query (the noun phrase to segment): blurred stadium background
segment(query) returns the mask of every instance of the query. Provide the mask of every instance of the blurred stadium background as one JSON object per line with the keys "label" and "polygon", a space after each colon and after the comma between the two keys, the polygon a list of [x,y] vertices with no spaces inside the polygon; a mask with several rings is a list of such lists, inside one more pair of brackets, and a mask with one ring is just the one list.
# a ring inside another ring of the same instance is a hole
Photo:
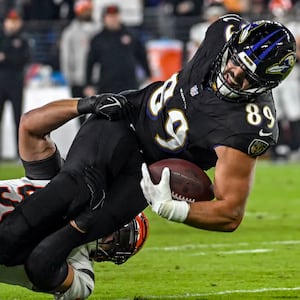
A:
{"label": "blurred stadium background", "polygon": [[[146,45],[150,65],[152,73],[152,80],[165,80],[174,72],[180,69],[195,49],[189,42],[189,31],[192,25],[205,22],[207,18],[207,8],[213,3],[223,2],[229,12],[238,13],[250,20],[266,18],[293,21],[299,20],[300,12],[300,1],[294,0],[237,0],[233,1],[211,0],[176,1],[164,0],[130,0],[126,1],[116,0],[92,0],[94,4],[94,13],[93,18],[100,30],[102,26],[101,21],[101,11],[104,6],[111,3],[119,5],[121,9],[122,20]],[[24,32],[29,38],[32,56],[30,64],[27,69],[23,105],[23,112],[53,100],[70,96],[70,90],[60,70],[59,53],[60,38],[63,30],[74,18],[73,9],[74,0],[0,0],[0,20],[2,20],[9,9],[14,8],[24,17]],[[15,159],[16,147],[14,140],[14,124],[12,120],[12,109],[10,102],[6,102],[0,134],[0,153],[3,159]],[[54,132],[54,136],[63,155],[65,155],[78,128],[77,122],[73,121]],[[181,2],[192,2],[199,6],[200,10],[180,15],[173,10]],[[143,75],[137,67],[137,72],[141,77],[141,85]]]}
{"label": "blurred stadium background", "polygon": [[[300,263],[299,204],[300,200],[299,177],[300,163],[273,164],[267,158],[259,160],[254,188],[250,197],[244,222],[235,233],[224,233],[208,232],[169,222],[156,216],[147,208],[146,212],[150,221],[150,236],[143,250],[121,267],[107,263],[96,264],[96,288],[94,293],[89,299],[93,300],[100,299],[133,299],[137,300],[158,299],[300,299]],[[57,55],[59,40],[62,30],[68,23],[68,18],[54,20],[25,20],[25,30],[30,38],[33,56],[32,63],[28,68],[24,102],[24,111],[53,100],[70,96],[70,92],[58,68]],[[188,17],[189,21],[181,23],[183,27],[178,28],[179,35],[175,38],[175,34],[168,26],[174,23],[174,16],[164,17],[156,7],[133,6],[134,12],[128,9],[124,14],[127,23],[149,47],[149,56],[152,44],[156,55],[160,54],[163,61],[152,61],[153,65],[162,70],[163,65],[169,71],[167,61],[171,58],[177,60],[181,58],[182,52],[181,43],[186,40],[187,24],[203,21],[202,16]],[[13,134],[11,108],[7,102],[3,118],[2,135],[0,132],[0,145],[4,159],[9,160],[14,158],[15,147],[12,136]],[[0,300],[40,300],[53,299],[49,295],[33,293],[22,288],[0,284]],[[55,132],[53,136],[64,155],[77,131],[77,123],[71,122]],[[19,162],[0,161],[0,179],[20,177],[24,174]],[[248,3],[249,10],[244,14],[251,19],[257,18],[253,5],[261,1],[241,1]],[[20,1],[1,0],[0,11],[6,10],[6,4]],[[295,6],[292,18],[299,18],[298,1],[294,1]],[[259,17],[274,17],[268,7]],[[122,2],[131,3],[136,1],[128,0]],[[213,177],[213,169],[208,173]],[[167,53],[167,58],[162,58]]]}

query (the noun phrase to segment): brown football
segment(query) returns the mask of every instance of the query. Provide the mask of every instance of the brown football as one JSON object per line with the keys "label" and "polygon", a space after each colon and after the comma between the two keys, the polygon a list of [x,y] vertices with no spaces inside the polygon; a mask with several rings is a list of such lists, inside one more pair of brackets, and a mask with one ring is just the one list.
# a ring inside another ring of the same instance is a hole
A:
{"label": "brown football", "polygon": [[156,184],[160,181],[163,168],[168,167],[171,172],[170,181],[170,185],[172,194],[172,198],[176,200],[181,200],[189,202],[208,201],[214,199],[213,186],[208,174],[195,164],[186,160],[180,159],[170,158],[172,159],[164,159],[156,162],[148,166],[151,177],[154,183]]}

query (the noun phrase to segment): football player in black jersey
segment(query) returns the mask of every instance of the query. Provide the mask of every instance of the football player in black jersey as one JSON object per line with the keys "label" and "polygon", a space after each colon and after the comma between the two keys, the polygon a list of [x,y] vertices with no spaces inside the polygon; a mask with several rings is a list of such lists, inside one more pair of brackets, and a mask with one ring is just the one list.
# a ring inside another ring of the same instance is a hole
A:
{"label": "football player in black jersey", "polygon": [[[113,122],[93,116],[83,125],[75,138],[61,172],[43,189],[33,194],[0,224],[0,263],[15,264],[16,253],[10,253],[14,247],[28,246],[30,234],[51,230],[59,225],[59,230],[42,241],[34,248],[25,263],[29,277],[34,284],[44,290],[51,289],[51,282],[45,282],[42,275],[47,269],[47,274],[55,280],[61,280],[66,268],[64,261],[70,250],[76,246],[106,235],[120,227],[144,209],[148,203],[157,214],[167,219],[203,229],[219,231],[234,231],[242,221],[248,196],[251,190],[257,157],[265,153],[270,146],[276,143],[278,134],[275,109],[271,92],[291,71],[295,63],[295,39],[287,28],[279,23],[268,21],[247,22],[236,15],[225,15],[208,28],[205,39],[193,58],[183,69],[164,82],[156,82],[141,90],[126,93],[127,102],[120,103],[120,111],[127,110],[129,102],[131,107],[130,114]],[[172,199],[168,182],[168,169],[164,170],[161,184],[154,186],[149,178],[146,165],[141,165],[171,157],[181,158],[194,162],[205,170],[215,166],[214,191],[216,201],[205,201],[190,204]],[[86,104],[79,99],[77,108],[79,113],[84,113]],[[47,249],[47,260],[43,260],[44,249]],[[42,262],[36,267],[35,261]]]}
{"label": "football player in black jersey", "polygon": [[[62,162],[59,152],[54,142],[50,136],[51,132],[71,119],[78,116],[77,107],[77,101],[66,99],[49,103],[39,108],[31,110],[22,116],[19,128],[19,152],[25,169],[26,177],[16,179],[0,180],[0,222],[10,213],[14,210],[17,205],[23,201],[26,201],[26,196],[45,186],[60,170]],[[87,299],[94,289],[94,274],[93,265],[94,261],[101,262],[106,261],[110,261],[116,264],[121,264],[125,262],[139,251],[143,245],[147,237],[148,227],[148,220],[144,213],[140,213],[130,222],[123,227],[116,231],[111,235],[76,248],[70,254],[67,259],[68,269],[68,273],[63,283],[59,282],[57,286],[52,291],[56,300]],[[37,290],[29,280],[25,272],[23,265],[8,267],[0,265],[0,282],[10,284],[22,286],[32,290]],[[95,103],[95,107],[99,107],[97,102],[106,101],[102,94]],[[110,99],[113,94],[107,94]],[[92,108],[90,112],[94,112]]]}

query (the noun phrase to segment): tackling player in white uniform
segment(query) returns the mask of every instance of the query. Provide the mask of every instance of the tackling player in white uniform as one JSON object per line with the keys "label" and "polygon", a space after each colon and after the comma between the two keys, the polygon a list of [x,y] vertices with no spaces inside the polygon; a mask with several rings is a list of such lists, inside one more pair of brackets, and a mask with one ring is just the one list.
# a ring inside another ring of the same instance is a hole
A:
{"label": "tackling player in white uniform", "polygon": [[[78,115],[76,105],[78,103],[68,99],[50,103],[40,108],[28,112],[23,115],[20,123],[19,132],[19,151],[25,170],[26,176],[19,179],[4,180],[0,181],[0,223],[5,216],[14,210],[20,202],[26,200],[26,196],[45,186],[56,174],[60,168],[61,160],[58,149],[50,137],[50,132]],[[148,221],[145,214],[141,213],[128,224],[104,239],[100,239],[87,245],[80,246],[72,251],[67,260],[69,265],[68,274],[64,282],[53,291],[55,299],[64,300],[86,299],[93,292],[94,286],[94,280],[93,261],[111,261],[117,264],[122,264],[133,255],[141,248],[147,237],[148,225]],[[8,267],[0,265],[0,282],[9,284],[18,285],[32,290],[36,290],[32,283],[28,279],[23,265]]]}

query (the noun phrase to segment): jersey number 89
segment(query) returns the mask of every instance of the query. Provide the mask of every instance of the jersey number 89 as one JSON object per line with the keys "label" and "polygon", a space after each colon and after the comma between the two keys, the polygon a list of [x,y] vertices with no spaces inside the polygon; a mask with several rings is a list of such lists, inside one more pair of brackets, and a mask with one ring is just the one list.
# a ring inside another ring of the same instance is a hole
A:
{"label": "jersey number 89", "polygon": [[[164,129],[166,134],[164,135],[169,137],[164,139],[158,132],[155,136],[155,141],[164,151],[176,153],[180,152],[184,147],[186,143],[187,139],[187,133],[189,129],[188,123],[184,113],[181,109],[177,108],[172,108],[164,111],[166,115]],[[160,87],[154,92],[149,100],[148,105],[148,114],[152,120],[156,120],[160,117],[160,113],[165,109],[166,104],[172,97],[174,93],[175,88],[177,84],[177,78],[178,74],[175,73]]]}

